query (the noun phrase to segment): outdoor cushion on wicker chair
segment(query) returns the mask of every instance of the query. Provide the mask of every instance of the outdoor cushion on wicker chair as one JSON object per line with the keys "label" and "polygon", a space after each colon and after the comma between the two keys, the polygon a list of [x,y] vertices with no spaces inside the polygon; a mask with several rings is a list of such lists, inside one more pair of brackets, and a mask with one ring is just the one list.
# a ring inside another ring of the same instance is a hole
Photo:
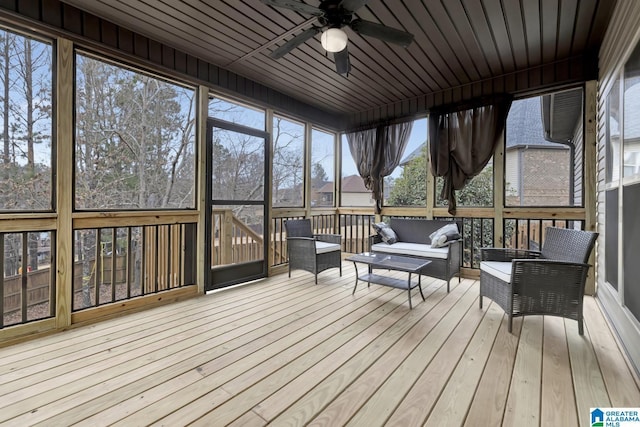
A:
{"label": "outdoor cushion on wicker chair", "polygon": [[336,234],[313,234],[311,227],[311,222],[308,218],[301,220],[291,220],[285,221],[285,227],[287,235],[287,247],[289,262],[289,277],[291,277],[291,270],[296,269],[300,269],[308,271],[315,275],[315,282],[317,285],[317,277],[318,273],[330,268],[339,268],[342,276],[341,261],[341,236]]}
{"label": "outdoor cushion on wicker chair", "polygon": [[512,320],[513,316],[538,315],[553,315],[578,320],[579,335],[583,335],[583,298],[586,279],[589,267],[587,263],[599,233],[550,227],[546,231],[546,236],[541,251],[535,251],[515,249],[489,248],[481,249],[482,262],[480,268],[480,293],[479,304],[482,309],[483,296],[489,297],[506,311],[508,318],[508,331],[512,332]]}

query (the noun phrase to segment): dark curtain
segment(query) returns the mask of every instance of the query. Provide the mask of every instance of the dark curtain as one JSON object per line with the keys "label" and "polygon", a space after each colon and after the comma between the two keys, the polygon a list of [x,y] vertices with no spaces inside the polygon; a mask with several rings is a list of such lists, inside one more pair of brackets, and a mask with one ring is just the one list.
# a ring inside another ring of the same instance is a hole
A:
{"label": "dark curtain", "polygon": [[385,125],[375,128],[346,134],[351,154],[356,164],[359,173],[362,178],[367,189],[371,190],[375,205],[375,212],[380,214],[383,200],[383,190],[382,186],[384,177],[390,175],[399,164],[407,144],[411,132],[412,122],[406,122],[398,124]]}
{"label": "dark curtain", "polygon": [[444,110],[431,110],[429,116],[429,133],[432,174],[436,177],[443,177],[444,181],[441,198],[448,200],[448,210],[451,215],[455,215],[456,211],[455,191],[460,190],[474,177],[481,172],[493,155],[501,139],[512,98],[508,96],[492,99],[490,104],[475,106],[455,111],[455,107]]}

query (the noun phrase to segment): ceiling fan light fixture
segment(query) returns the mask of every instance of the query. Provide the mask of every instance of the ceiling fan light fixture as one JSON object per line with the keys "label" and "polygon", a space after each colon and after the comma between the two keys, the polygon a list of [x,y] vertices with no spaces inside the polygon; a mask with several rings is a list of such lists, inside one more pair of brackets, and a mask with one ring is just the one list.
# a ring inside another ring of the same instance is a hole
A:
{"label": "ceiling fan light fixture", "polygon": [[321,38],[321,42],[322,46],[326,51],[335,53],[336,52],[340,52],[346,48],[348,40],[347,34],[343,30],[339,28],[329,28],[322,33]]}

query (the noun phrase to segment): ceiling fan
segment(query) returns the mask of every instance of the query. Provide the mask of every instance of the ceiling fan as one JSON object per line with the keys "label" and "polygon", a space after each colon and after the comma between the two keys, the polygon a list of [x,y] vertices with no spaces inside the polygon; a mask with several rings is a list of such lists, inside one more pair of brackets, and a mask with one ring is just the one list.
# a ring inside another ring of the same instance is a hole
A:
{"label": "ceiling fan", "polygon": [[280,7],[296,11],[303,14],[316,17],[320,25],[311,27],[294,37],[272,52],[270,56],[274,59],[278,59],[322,31],[321,42],[324,49],[333,53],[336,66],[336,71],[340,74],[348,74],[350,70],[349,56],[347,47],[348,37],[342,28],[347,26],[357,33],[362,35],[376,38],[386,42],[406,47],[413,41],[413,34],[380,24],[359,19],[353,19],[353,13],[366,4],[369,0],[321,0],[319,6],[313,6],[297,0],[262,0],[265,4],[275,7]]}

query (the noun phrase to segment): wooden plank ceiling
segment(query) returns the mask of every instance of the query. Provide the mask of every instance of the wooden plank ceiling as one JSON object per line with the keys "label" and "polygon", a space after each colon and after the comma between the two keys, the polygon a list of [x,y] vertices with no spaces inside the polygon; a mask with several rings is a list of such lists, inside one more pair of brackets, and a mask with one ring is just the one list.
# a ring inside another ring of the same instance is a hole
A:
{"label": "wooden plank ceiling", "polygon": [[[352,114],[437,92],[586,54],[599,47],[615,3],[609,0],[395,0],[391,1],[373,0],[358,10],[354,17],[383,24],[415,34],[414,42],[407,49],[369,37],[364,37],[347,28],[351,70],[347,77],[336,74],[332,56],[321,47],[319,34],[279,60],[271,59],[270,52],[318,21],[291,10],[271,7],[258,0],[63,0],[64,2],[289,95],[333,113]],[[319,0],[304,0],[317,7]]]}

